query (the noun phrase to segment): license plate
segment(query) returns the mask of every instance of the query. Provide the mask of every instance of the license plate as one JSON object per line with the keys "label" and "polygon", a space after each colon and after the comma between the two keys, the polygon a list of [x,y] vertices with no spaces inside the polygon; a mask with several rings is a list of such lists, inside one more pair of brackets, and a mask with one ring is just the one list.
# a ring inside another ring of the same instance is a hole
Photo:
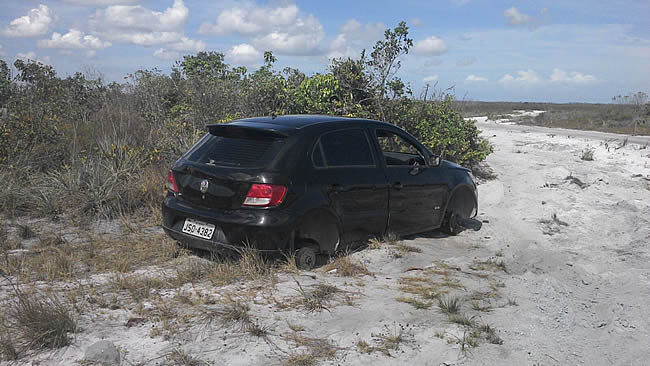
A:
{"label": "license plate", "polygon": [[196,220],[190,219],[186,219],[183,227],[182,232],[205,239],[211,239],[214,233],[215,229],[215,225],[210,224]]}

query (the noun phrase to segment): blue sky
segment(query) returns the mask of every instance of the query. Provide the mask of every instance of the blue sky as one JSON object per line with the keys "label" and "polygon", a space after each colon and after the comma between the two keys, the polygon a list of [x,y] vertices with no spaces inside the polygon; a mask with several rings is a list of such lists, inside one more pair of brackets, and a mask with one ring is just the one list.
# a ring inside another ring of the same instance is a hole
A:
{"label": "blue sky", "polygon": [[108,80],[122,80],[124,76],[137,70],[157,68],[165,72],[182,56],[205,50],[223,52],[231,65],[245,65],[251,70],[261,65],[264,50],[272,50],[278,59],[277,68],[296,67],[308,74],[325,71],[331,57],[357,57],[363,48],[370,50],[386,28],[396,26],[401,19],[407,22],[414,46],[404,58],[398,76],[409,83],[418,96],[427,83],[442,89],[453,87],[458,99],[498,101],[609,102],[612,96],[640,91],[650,92],[650,1],[605,1],[449,0],[427,1],[361,1],[339,0],[317,1],[91,0],[60,0],[54,1],[4,0],[0,6],[0,57],[11,64],[17,58],[35,59],[52,65],[63,76],[79,71],[95,74],[99,72]]}

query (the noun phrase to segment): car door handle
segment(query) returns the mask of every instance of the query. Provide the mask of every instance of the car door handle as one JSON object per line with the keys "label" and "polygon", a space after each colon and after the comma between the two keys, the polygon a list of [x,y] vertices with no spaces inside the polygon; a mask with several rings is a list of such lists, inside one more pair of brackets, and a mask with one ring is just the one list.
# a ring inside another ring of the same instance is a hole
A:
{"label": "car door handle", "polygon": [[329,186],[330,190],[337,192],[341,192],[345,190],[344,189],[342,185],[338,184],[333,184]]}
{"label": "car door handle", "polygon": [[393,188],[398,189],[398,190],[403,188],[403,186],[400,182],[396,182],[393,184]]}

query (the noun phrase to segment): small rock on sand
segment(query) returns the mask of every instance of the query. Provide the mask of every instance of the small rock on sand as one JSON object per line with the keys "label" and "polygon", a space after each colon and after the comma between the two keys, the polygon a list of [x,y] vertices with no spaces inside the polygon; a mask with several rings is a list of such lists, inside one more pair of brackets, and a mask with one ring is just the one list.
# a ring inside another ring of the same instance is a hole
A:
{"label": "small rock on sand", "polygon": [[116,346],[111,342],[106,340],[102,340],[95,343],[86,349],[84,356],[86,361],[96,362],[105,365],[120,365],[120,355],[118,350]]}

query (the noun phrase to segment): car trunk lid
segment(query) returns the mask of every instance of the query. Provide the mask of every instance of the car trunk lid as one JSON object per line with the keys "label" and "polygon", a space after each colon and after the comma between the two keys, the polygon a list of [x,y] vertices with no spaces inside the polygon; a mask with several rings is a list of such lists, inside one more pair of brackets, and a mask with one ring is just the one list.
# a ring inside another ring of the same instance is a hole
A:
{"label": "car trunk lid", "polygon": [[234,126],[225,124],[208,126],[210,133],[205,136],[179,160],[173,169],[181,199],[203,207],[222,209],[235,209],[241,207],[252,184],[258,182],[265,182],[262,176],[265,169],[277,154],[286,137],[280,133],[247,126]]}

